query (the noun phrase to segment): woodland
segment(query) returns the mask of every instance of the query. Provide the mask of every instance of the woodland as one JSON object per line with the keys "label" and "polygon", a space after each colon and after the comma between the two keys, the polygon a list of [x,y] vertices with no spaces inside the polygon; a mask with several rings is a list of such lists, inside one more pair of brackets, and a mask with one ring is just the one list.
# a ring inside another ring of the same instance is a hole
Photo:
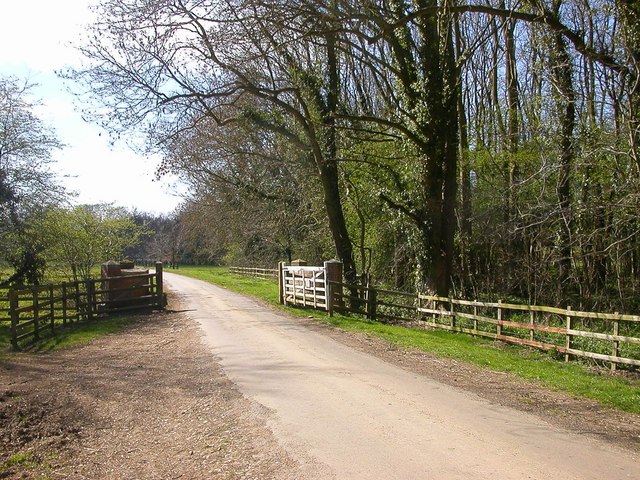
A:
{"label": "woodland", "polygon": [[161,220],[163,254],[173,262],[273,266],[279,261],[303,258],[311,264],[334,257],[342,260],[346,282],[370,282],[395,288],[481,299],[488,298],[634,312],[639,311],[640,265],[640,72],[640,3],[635,0],[363,0],[101,0],[86,39],[78,46],[86,60],[85,66],[64,72],[88,103],[87,117],[104,125],[116,139],[126,137],[140,150],[163,155],[158,174],[177,173],[190,195],[170,219]]}

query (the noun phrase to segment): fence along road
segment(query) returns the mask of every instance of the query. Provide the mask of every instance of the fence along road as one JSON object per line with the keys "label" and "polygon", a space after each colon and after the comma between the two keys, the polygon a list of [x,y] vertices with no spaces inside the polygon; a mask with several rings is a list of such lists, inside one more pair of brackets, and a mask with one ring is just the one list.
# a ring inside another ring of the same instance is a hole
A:
{"label": "fence along road", "polygon": [[308,479],[486,479],[490,478],[517,479],[640,479],[640,465],[634,455],[589,437],[570,433],[551,426],[536,417],[490,403],[476,396],[393,366],[369,355],[356,351],[302,325],[296,320],[273,311],[252,300],[207,283],[165,272],[165,286],[181,299],[187,314],[200,323],[207,342],[228,376],[248,399],[258,403],[257,414],[263,416],[279,441],[302,466]]}

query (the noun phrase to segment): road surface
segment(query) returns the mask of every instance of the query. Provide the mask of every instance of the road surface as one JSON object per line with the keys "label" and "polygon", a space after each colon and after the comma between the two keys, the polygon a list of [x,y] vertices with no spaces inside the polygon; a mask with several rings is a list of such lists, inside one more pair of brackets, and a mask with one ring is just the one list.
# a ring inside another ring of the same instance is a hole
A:
{"label": "road surface", "polygon": [[166,272],[165,281],[168,288],[179,293],[187,314],[199,321],[207,342],[228,376],[248,399],[256,403],[279,442],[300,463],[307,479],[435,479],[534,479],[593,480],[640,479],[640,465],[633,454],[598,441],[553,427],[534,416],[493,404],[481,398],[389,364],[373,356],[354,350],[252,300],[207,283]]}

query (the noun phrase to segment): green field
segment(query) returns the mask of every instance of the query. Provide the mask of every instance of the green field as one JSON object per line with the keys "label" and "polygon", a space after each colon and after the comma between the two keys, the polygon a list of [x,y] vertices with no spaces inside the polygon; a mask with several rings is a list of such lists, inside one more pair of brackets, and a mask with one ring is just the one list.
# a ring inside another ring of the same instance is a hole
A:
{"label": "green field", "polygon": [[550,355],[531,349],[497,343],[462,334],[406,328],[369,321],[362,318],[338,315],[330,317],[324,312],[285,307],[278,304],[278,288],[276,282],[229,274],[225,267],[180,267],[180,270],[169,270],[183,275],[201,279],[263,300],[279,309],[304,317],[312,317],[317,320],[347,330],[361,332],[376,336],[396,345],[428,352],[444,357],[466,362],[495,371],[511,373],[521,378],[538,382],[547,387],[597,401],[607,406],[630,412],[640,413],[640,380],[631,377],[613,376],[592,371],[580,364],[560,362]]}

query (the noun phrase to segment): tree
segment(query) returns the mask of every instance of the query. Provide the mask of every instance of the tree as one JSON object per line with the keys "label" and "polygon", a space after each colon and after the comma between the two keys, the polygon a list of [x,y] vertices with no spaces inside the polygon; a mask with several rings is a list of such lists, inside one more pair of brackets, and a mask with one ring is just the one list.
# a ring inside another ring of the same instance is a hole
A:
{"label": "tree", "polygon": [[147,1],[104,0],[100,5],[101,20],[92,27],[93,36],[82,50],[93,63],[87,70],[71,72],[72,77],[85,83],[100,103],[110,108],[109,126],[125,128],[142,124],[151,131],[153,143],[163,145],[171,135],[179,135],[206,118],[218,125],[225,125],[240,121],[251,121],[256,128],[279,133],[304,153],[307,160],[315,166],[314,173],[319,181],[328,226],[338,257],[343,261],[346,281],[355,282],[356,271],[352,244],[344,216],[339,181],[335,121],[338,80],[338,64],[332,35],[315,35],[312,42],[307,39],[306,17],[284,3],[232,1],[227,2]]}
{"label": "tree", "polygon": [[[615,291],[620,303],[640,289],[640,222],[637,218],[640,178],[638,174],[638,3],[630,0],[497,0],[467,3],[431,0],[236,0],[218,1],[103,0],[94,39],[83,49],[93,64],[71,76],[84,81],[101,103],[115,132],[137,126],[149,134],[149,145],[163,152],[166,167],[192,183],[192,201],[179,215],[180,236],[199,260],[244,257],[244,261],[267,262],[295,251],[321,250],[329,236],[350,280],[374,270],[381,281],[447,295],[453,281],[465,291],[527,297],[532,301],[608,302]],[[318,221],[318,205],[323,206],[325,229]],[[396,274],[383,278],[385,266],[391,266]],[[456,243],[456,211],[461,231]],[[209,225],[224,225],[217,233]]]}
{"label": "tree", "polygon": [[49,169],[51,151],[62,147],[53,130],[34,114],[34,110],[37,104],[30,100],[30,92],[34,85],[20,81],[14,77],[0,77],[0,241],[5,259],[12,263],[16,271],[4,284],[21,283],[38,283],[42,277],[43,263],[39,256],[41,247],[27,234],[28,220],[36,218],[41,208],[60,202],[64,196],[64,190],[55,183],[55,176]]}
{"label": "tree", "polygon": [[43,254],[51,268],[58,268],[73,281],[91,278],[97,265],[110,260],[121,260],[125,249],[137,244],[146,230],[137,225],[126,211],[106,205],[85,205],[69,209],[61,208],[49,208],[40,222],[32,227],[31,234],[40,238],[43,246]]}
{"label": "tree", "polygon": [[[373,92],[374,101],[356,101],[340,117],[349,122],[348,127],[368,132],[377,131],[379,138],[395,139],[399,145],[395,152],[404,155],[403,161],[386,162],[386,171],[393,179],[380,193],[380,197],[389,208],[403,215],[413,226],[414,248],[418,262],[418,287],[432,293],[447,295],[450,291],[454,253],[455,215],[457,189],[458,135],[458,71],[456,67],[453,34],[453,16],[447,11],[447,2],[398,0],[389,2],[369,1],[357,6],[347,2],[326,2],[323,7],[334,12],[333,27],[345,32],[342,48],[347,51],[353,62],[360,60],[358,67],[351,77],[356,92]],[[415,16],[416,11],[429,10],[428,14]]]}
{"label": "tree", "polygon": [[[322,218],[322,208],[315,197],[309,193],[320,189],[311,163],[305,153],[293,148],[287,140],[277,133],[255,128],[251,121],[237,122],[227,126],[218,126],[203,119],[198,125],[167,143],[167,152],[161,168],[167,169],[180,176],[191,192],[189,203],[192,210],[198,210],[200,214],[213,217],[216,221],[192,226],[200,231],[209,230],[204,236],[219,246],[230,248],[232,243],[245,258],[234,258],[234,263],[274,265],[283,258],[291,262],[293,254],[313,261],[314,256],[303,247],[312,238],[320,236],[317,232],[323,230],[318,218]],[[183,215],[182,220],[186,222],[192,215]],[[208,214],[202,211],[206,208],[216,211]]]}

